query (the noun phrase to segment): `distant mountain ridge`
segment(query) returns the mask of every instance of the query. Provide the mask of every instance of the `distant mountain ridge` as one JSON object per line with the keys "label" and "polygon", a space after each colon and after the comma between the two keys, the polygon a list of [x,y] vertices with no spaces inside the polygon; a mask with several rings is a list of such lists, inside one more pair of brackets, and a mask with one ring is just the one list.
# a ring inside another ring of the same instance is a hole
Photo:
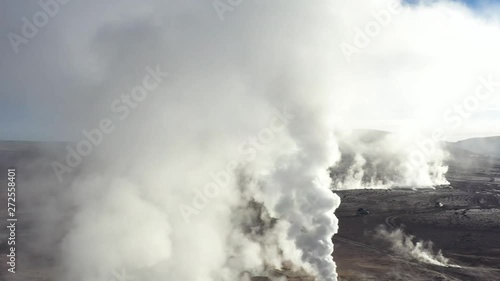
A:
{"label": "distant mountain ridge", "polygon": [[[461,141],[453,142],[443,142],[444,147],[453,154],[468,156],[474,154],[489,157],[500,158],[500,136],[494,136],[492,137],[482,137],[466,139]],[[355,130],[351,132],[351,136],[367,144],[375,143],[383,139],[391,134],[390,132],[375,130],[364,129],[362,130]],[[340,147],[349,147],[340,140]]]}
{"label": "distant mountain ridge", "polygon": [[486,156],[495,157],[500,157],[500,136],[494,136],[496,137],[474,138],[468,139],[456,142],[450,144],[457,148],[465,150]]}
{"label": "distant mountain ridge", "polygon": [[19,160],[24,159],[33,159],[42,155],[47,155],[49,154],[54,155],[54,153],[64,156],[65,152],[64,148],[67,144],[63,142],[50,142],[28,141],[20,141],[0,140],[0,167],[7,166],[11,166]]}

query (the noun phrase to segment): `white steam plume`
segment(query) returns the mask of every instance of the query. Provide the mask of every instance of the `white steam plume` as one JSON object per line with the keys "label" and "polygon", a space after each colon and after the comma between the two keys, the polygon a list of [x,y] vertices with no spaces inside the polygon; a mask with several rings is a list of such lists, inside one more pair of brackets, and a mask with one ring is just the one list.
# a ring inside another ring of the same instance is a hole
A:
{"label": "white steam plume", "polygon": [[356,130],[337,134],[342,155],[340,162],[329,170],[333,181],[333,189],[383,188],[400,187],[433,187],[439,185],[449,184],[445,177],[448,168],[444,163],[448,154],[441,147],[441,143],[433,143],[433,149],[421,162],[411,161],[412,153],[417,149],[413,138],[405,137],[401,135],[378,131]]}
{"label": "white steam plume", "polygon": [[[333,136],[333,120],[330,114],[333,98],[331,94],[332,60],[319,55],[335,48],[333,37],[326,43],[328,12],[317,6],[304,7],[302,2],[289,2],[249,5],[230,23],[220,23],[210,3],[192,5],[178,1],[174,10],[164,6],[162,11],[179,20],[179,27],[163,30],[157,24],[167,20],[162,13],[136,22],[104,26],[93,44],[96,54],[106,59],[104,73],[121,80],[118,89],[107,90],[113,79],[96,79],[101,110],[93,108],[95,121],[85,120],[88,131],[100,123],[98,118],[111,116],[116,128],[85,160],[76,179],[71,182],[71,191],[63,193],[61,200],[68,200],[74,214],[62,239],[61,250],[64,269],[61,280],[108,280],[111,273],[122,268],[143,280],[235,280],[241,272],[249,270],[256,275],[266,275],[270,269],[289,264],[295,270],[304,270],[322,280],[336,280],[336,270],[331,255],[333,248],[331,237],[338,229],[334,211],[341,201],[329,191],[330,182],[327,170],[340,157]],[[144,78],[146,65],[170,74],[167,78],[127,115],[109,109],[115,98],[128,93]],[[250,235],[246,229],[248,213],[240,210],[255,200],[276,224],[257,235]],[[296,22],[297,11],[303,15],[300,24]],[[130,35],[138,36],[138,42],[128,41]],[[239,181],[240,177],[249,178],[249,184]],[[128,51],[121,52],[125,40]]]}
{"label": "white steam plume", "polygon": [[376,238],[384,240],[391,243],[391,249],[397,254],[407,258],[414,259],[420,262],[430,264],[441,266],[456,267],[460,267],[460,266],[449,263],[449,259],[445,258],[440,250],[436,253],[434,253],[432,241],[422,241],[422,240],[414,242],[415,238],[414,236],[405,234],[402,229],[397,229],[391,232],[385,226],[381,226],[377,228],[375,236]]}

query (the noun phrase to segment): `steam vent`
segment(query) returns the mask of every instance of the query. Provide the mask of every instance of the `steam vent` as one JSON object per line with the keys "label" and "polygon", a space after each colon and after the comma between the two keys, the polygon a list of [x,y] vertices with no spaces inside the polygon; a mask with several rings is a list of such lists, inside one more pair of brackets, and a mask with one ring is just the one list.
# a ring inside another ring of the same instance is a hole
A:
{"label": "steam vent", "polygon": [[297,271],[297,270],[284,269],[282,270],[275,269],[273,270],[269,270],[266,274],[258,275],[253,275],[249,272],[243,272],[240,276],[239,281],[271,281],[275,280],[298,281],[316,281],[316,279],[304,271],[302,270]]}

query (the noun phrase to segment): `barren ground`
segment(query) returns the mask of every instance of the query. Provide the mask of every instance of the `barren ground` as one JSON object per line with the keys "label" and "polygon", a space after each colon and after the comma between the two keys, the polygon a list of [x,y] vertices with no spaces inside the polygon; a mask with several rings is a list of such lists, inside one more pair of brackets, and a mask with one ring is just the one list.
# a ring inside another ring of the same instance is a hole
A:
{"label": "barren ground", "polygon": [[[500,280],[500,181],[490,182],[492,177],[497,177],[500,173],[500,160],[494,159],[478,158],[471,162],[463,158],[453,160],[450,164],[450,170],[447,176],[452,186],[429,189],[407,190],[402,189],[382,190],[353,190],[336,192],[342,199],[342,204],[336,213],[340,221],[339,233],[333,238],[335,245],[334,258],[338,266],[338,270],[341,280],[462,280],[466,281],[483,280]],[[427,264],[399,255],[393,251],[387,242],[375,238],[375,230],[380,225],[384,225],[389,229],[402,228],[405,233],[415,236],[415,240],[428,240],[433,242],[435,251],[441,249],[444,256],[450,259],[450,263],[461,266],[461,268],[445,267]],[[360,207],[368,209],[371,214],[364,216],[356,216],[356,210]],[[443,203],[443,207],[436,206],[437,202]]]}

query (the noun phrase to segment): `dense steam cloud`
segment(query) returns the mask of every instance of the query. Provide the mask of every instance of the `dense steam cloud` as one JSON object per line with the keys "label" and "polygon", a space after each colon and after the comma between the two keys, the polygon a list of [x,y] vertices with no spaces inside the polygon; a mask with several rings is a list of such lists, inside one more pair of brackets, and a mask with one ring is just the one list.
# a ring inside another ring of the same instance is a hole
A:
{"label": "dense steam cloud", "polygon": [[431,187],[448,184],[445,175],[448,169],[444,162],[449,155],[442,147],[443,143],[433,142],[427,142],[430,148],[428,153],[418,161],[413,161],[412,157],[421,153],[413,140],[400,135],[379,131],[371,131],[357,130],[342,133],[338,135],[340,150],[342,155],[340,162],[330,168],[330,174],[333,181],[333,189],[383,188],[400,187]]}
{"label": "dense steam cloud", "polygon": [[381,225],[377,230],[375,237],[391,243],[391,249],[397,254],[407,258],[416,260],[419,262],[441,266],[456,267],[460,267],[449,262],[449,259],[445,258],[440,250],[436,253],[433,249],[433,243],[430,241],[416,241],[414,236],[405,234],[402,229],[397,229],[393,231],[390,231]]}
{"label": "dense steam cloud", "polygon": [[[1,106],[13,108],[23,103],[24,117],[5,125],[29,128],[42,139],[74,140],[48,169],[35,169],[37,161],[26,167],[40,172],[25,185],[32,195],[24,197],[40,217],[38,233],[29,239],[42,246],[61,266],[59,280],[109,280],[117,270],[125,269],[140,280],[187,280],[226,281],[250,274],[265,275],[273,268],[290,267],[326,281],[337,281],[331,236],[339,229],[334,212],[341,200],[329,190],[332,185],[344,189],[372,185],[430,186],[443,180],[445,152],[425,140],[419,163],[407,168],[406,159],[415,150],[422,150],[411,140],[428,138],[437,126],[445,129],[438,140],[467,134],[467,127],[484,125],[484,121],[457,115],[453,105],[475,91],[480,75],[497,78],[500,55],[500,30],[495,18],[485,18],[454,2],[434,1],[412,6],[389,0],[362,1],[324,0],[229,1],[223,6],[207,1],[139,1],[73,1],[59,6],[57,13],[25,43],[2,40],[0,74],[3,91],[16,94]],[[23,17],[30,19],[40,8],[36,2],[10,1],[2,4],[2,32],[22,35]],[[358,128],[381,129],[401,133],[381,140],[360,142],[345,133]],[[381,16],[380,31],[372,37],[361,33]],[[482,99],[475,111],[485,113],[487,105],[499,100],[492,90],[487,102]],[[485,89],[498,89],[497,84]]]}

